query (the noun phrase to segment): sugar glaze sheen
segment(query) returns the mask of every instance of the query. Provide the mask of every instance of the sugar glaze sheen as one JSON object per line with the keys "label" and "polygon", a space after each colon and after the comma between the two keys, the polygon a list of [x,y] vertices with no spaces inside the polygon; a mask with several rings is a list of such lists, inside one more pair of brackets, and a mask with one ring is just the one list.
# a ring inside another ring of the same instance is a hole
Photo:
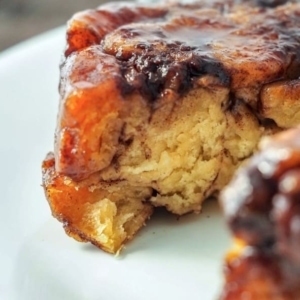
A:
{"label": "sugar glaze sheen", "polygon": [[[300,35],[299,31],[300,17],[299,5],[291,1],[286,5],[282,6],[284,1],[257,1],[257,5],[252,1],[200,1],[193,4],[175,4],[146,6],[129,4],[108,4],[96,10],[87,11],[74,16],[70,23],[66,56],[72,53],[89,47],[96,48],[107,55],[115,57],[119,65],[124,84],[120,85],[126,93],[138,90],[150,100],[155,100],[170,89],[179,94],[184,93],[197,83],[197,79],[210,74],[215,77],[218,84],[230,86],[233,94],[247,102],[253,105],[261,87],[266,83],[286,78],[298,78],[300,74],[300,52],[299,47]],[[93,76],[101,76],[100,73]],[[252,95],[247,93],[251,91]]]}

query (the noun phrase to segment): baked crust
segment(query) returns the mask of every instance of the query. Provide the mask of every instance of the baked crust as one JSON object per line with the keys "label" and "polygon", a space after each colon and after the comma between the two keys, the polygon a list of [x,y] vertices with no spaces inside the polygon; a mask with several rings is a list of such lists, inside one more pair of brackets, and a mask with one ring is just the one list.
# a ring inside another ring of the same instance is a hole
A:
{"label": "baked crust", "polygon": [[[55,166],[50,168],[46,162],[44,169],[47,178],[67,178],[74,185],[90,185],[90,176],[99,188],[105,183],[116,186],[120,192],[119,198],[124,198],[125,188],[142,189],[145,193],[137,193],[136,202],[150,206],[164,206],[171,212],[181,215],[192,211],[200,212],[203,200],[219,191],[229,180],[235,169],[254,152],[261,137],[298,123],[300,117],[295,113],[291,119],[292,107],[297,102],[298,80],[300,73],[299,27],[300,4],[292,3],[272,8],[256,5],[249,1],[242,1],[238,4],[229,1],[201,1],[191,5],[172,3],[146,6],[129,3],[116,3],[104,5],[95,10],[86,11],[75,15],[68,24],[66,52],[61,67],[60,92],[61,98],[56,133],[53,162]],[[289,96],[281,107],[286,118],[278,118],[278,108],[271,105],[280,101],[280,88],[285,88]],[[49,180],[44,180],[46,192],[51,208],[53,194],[49,192]],[[69,217],[68,221],[82,235],[86,234]],[[95,200],[81,200],[89,203],[103,201],[102,196],[95,196]],[[278,97],[274,101],[274,82],[276,82]],[[106,249],[100,242],[94,242],[96,235],[88,240]],[[140,225],[152,214],[149,209]],[[123,243],[117,243],[110,251],[115,251]],[[291,80],[295,83],[293,90],[289,88]],[[62,192],[58,202],[65,202]],[[60,209],[53,213],[57,217]],[[118,188],[121,181],[124,188]],[[73,188],[74,198],[77,191]]]}
{"label": "baked crust", "polygon": [[101,182],[92,176],[87,179],[80,182],[75,182],[68,177],[63,175],[58,175],[55,171],[53,154],[49,153],[43,163],[43,179],[45,191],[53,216],[63,223],[64,228],[67,234],[79,241],[91,243],[107,252],[116,253],[120,250],[125,242],[132,239],[135,234],[145,223],[147,219],[151,216],[153,209],[151,204],[143,202],[151,196],[151,189],[146,187],[136,187],[128,185],[126,182]]}

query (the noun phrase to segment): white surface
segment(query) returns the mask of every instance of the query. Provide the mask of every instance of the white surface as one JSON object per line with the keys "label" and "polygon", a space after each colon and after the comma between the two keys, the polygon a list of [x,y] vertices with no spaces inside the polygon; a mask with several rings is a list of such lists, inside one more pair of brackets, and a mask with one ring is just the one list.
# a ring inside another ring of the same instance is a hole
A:
{"label": "white surface", "polygon": [[41,177],[40,164],[46,153],[52,149],[54,128],[58,103],[58,66],[64,43],[64,29],[59,29],[28,41],[0,54],[0,189],[1,193],[0,216],[0,300],[7,300],[85,300],[147,300],[216,299],[221,287],[222,278],[221,271],[222,257],[228,245],[228,234],[215,202],[207,202],[201,216],[189,215],[178,220],[173,216],[159,212],[127,247],[118,258],[104,253],[92,246],[78,243],[66,236],[60,223],[52,218],[41,187]]}

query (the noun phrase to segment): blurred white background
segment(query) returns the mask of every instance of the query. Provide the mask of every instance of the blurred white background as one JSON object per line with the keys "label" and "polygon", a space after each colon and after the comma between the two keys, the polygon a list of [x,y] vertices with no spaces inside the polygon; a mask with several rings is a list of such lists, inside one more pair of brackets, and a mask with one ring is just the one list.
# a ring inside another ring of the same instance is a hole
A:
{"label": "blurred white background", "polygon": [[106,0],[0,0],[0,51],[1,51],[21,41],[30,37],[61,25],[65,24],[67,21],[75,12],[89,8],[95,8]]}

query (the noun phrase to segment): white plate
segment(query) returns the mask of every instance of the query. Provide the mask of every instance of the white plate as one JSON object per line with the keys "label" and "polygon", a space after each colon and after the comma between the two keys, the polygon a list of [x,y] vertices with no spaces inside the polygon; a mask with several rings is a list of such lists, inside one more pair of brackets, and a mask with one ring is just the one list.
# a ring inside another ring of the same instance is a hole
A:
{"label": "white plate", "polygon": [[64,29],[61,28],[32,39],[0,54],[0,164],[1,168],[0,179],[1,202],[0,211],[0,299],[5,300],[57,300],[121,300],[165,300],[198,299],[205,300],[216,299],[221,288],[222,280],[222,261],[223,255],[229,244],[229,237],[223,220],[215,202],[208,202],[200,216],[192,215],[183,217],[178,220],[173,216],[160,213],[155,216],[118,258],[103,252],[90,245],[78,243],[66,236],[60,223],[52,218],[41,187],[41,177],[40,164],[45,155],[53,146],[53,137],[58,101],[58,66],[64,43]]}

